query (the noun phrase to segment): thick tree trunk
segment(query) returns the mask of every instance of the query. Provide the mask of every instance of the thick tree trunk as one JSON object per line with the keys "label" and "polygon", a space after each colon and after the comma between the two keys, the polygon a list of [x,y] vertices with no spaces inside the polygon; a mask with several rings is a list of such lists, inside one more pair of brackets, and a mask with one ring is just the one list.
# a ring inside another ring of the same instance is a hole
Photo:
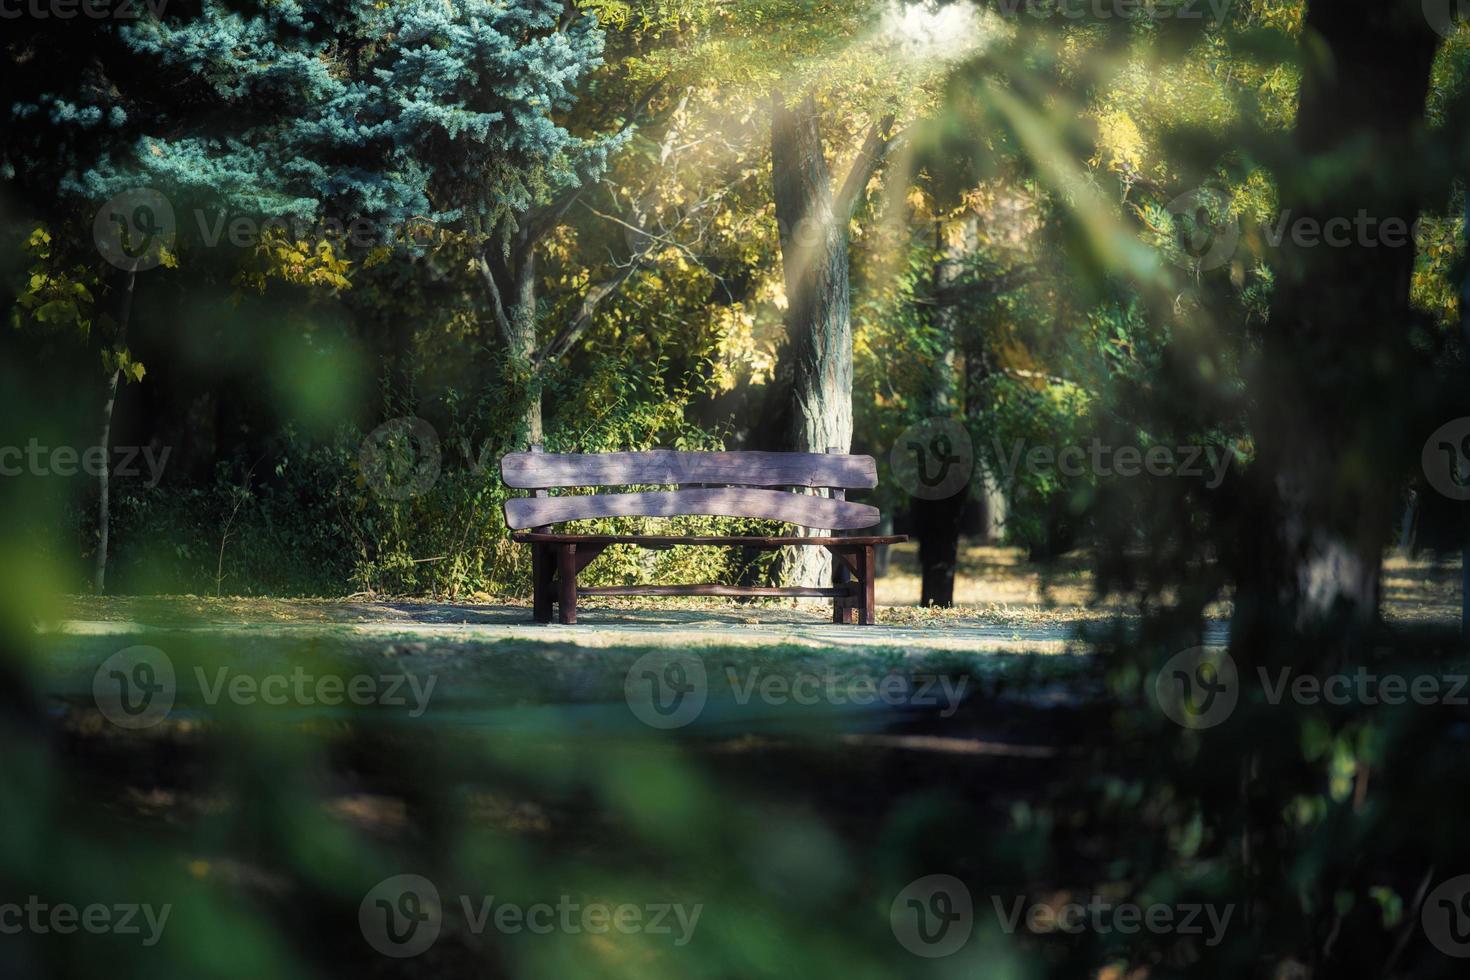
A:
{"label": "thick tree trunk", "polygon": [[852,435],[852,344],[849,303],[849,264],[847,215],[835,215],[830,176],[823,151],[815,102],[809,95],[789,110],[777,100],[773,113],[772,158],[775,208],[779,226],[788,308],[788,325],[791,347],[793,394],[798,411],[792,421],[791,444],[797,451],[822,452],[829,446],[850,447]]}
{"label": "thick tree trunk", "polygon": [[[94,590],[99,595],[105,592],[110,533],[110,432],[115,403],[121,379],[120,372],[115,370],[107,382],[105,403],[103,407],[99,443],[103,453],[104,460],[99,473],[98,542],[94,566]],[[120,304],[116,345],[122,347],[126,342],[137,270],[128,270]]]}
{"label": "thick tree trunk", "polygon": [[[990,375],[989,354],[985,346],[985,323],[966,331],[960,342],[964,356],[965,419],[975,439],[988,441],[992,436],[982,425],[985,404],[983,399]],[[1001,540],[1008,514],[1008,493],[1012,488],[977,454],[976,463],[980,501],[979,526],[974,533],[981,542],[991,544]]]}
{"label": "thick tree trunk", "polygon": [[512,395],[521,402],[521,414],[510,443],[522,449],[543,443],[543,436],[540,369],[535,360],[537,348],[534,244],[524,240],[517,240],[508,255],[502,254],[498,244],[488,245],[479,260],[480,273],[489,296],[489,304],[496,320],[510,360]]}
{"label": "thick tree trunk", "polygon": [[[1292,152],[1278,167],[1281,211],[1293,228],[1321,228],[1321,241],[1283,240],[1269,321],[1262,330],[1258,360],[1247,373],[1257,454],[1246,475],[1246,500],[1233,528],[1235,603],[1229,649],[1240,679],[1286,667],[1305,675],[1352,671],[1369,650],[1378,607],[1381,560],[1391,536],[1398,485],[1410,452],[1404,424],[1424,369],[1412,346],[1414,316],[1408,300],[1416,248],[1410,239],[1381,234],[1385,220],[1414,223],[1423,208],[1426,183],[1419,166],[1430,71],[1438,41],[1417,0],[1353,3],[1309,0],[1301,43],[1301,93]],[[1236,729],[1242,816],[1240,859],[1252,897],[1244,913],[1248,920],[1275,915],[1280,896],[1298,884],[1288,878],[1296,846],[1280,833],[1282,806],[1321,772],[1295,756],[1279,757],[1274,739],[1295,729],[1269,724],[1252,732]],[[1331,859],[1319,874],[1322,883],[1357,872],[1347,858]],[[1324,962],[1312,975],[1340,975],[1341,965]],[[1316,949],[1299,951],[1304,962],[1323,958]],[[1364,230],[1359,215],[1378,223]]]}
{"label": "thick tree trunk", "polygon": [[507,314],[511,327],[509,350],[518,376],[524,378],[527,389],[524,394],[525,402],[516,442],[517,447],[543,444],[542,405],[542,390],[540,372],[533,360],[537,349],[534,249],[527,249],[512,271],[511,292]]}
{"label": "thick tree trunk", "polygon": [[[1377,610],[1380,560],[1390,536],[1402,435],[1383,407],[1408,403],[1415,380],[1408,299],[1415,244],[1378,233],[1387,218],[1412,223],[1422,210],[1422,184],[1402,167],[1420,139],[1436,37],[1415,0],[1375,4],[1311,2],[1305,22],[1303,77],[1295,140],[1298,159],[1281,174],[1281,203],[1293,223],[1312,221],[1325,231],[1335,222],[1343,241],[1295,245],[1288,236],[1259,364],[1253,374],[1258,459],[1251,470],[1255,511],[1238,580],[1234,647],[1242,659],[1298,659],[1307,649],[1322,664],[1340,663],[1360,651]],[[1355,219],[1364,213],[1379,224],[1363,233]]]}
{"label": "thick tree trunk", "polygon": [[[971,489],[967,483],[955,495],[940,499],[914,498],[911,505],[921,570],[921,606],[952,607],[962,519]],[[929,386],[927,412],[934,418],[953,418],[959,406],[957,370],[957,334],[959,311],[953,304],[934,307],[931,323],[936,335],[938,353],[933,367]],[[974,216],[970,214],[949,230],[939,218],[934,223],[936,259],[931,291],[936,297],[963,277],[964,257],[975,248],[978,227]]]}
{"label": "thick tree trunk", "polygon": [[[849,305],[849,265],[847,215],[835,213],[831,180],[822,145],[815,101],[808,95],[789,108],[778,94],[773,100],[772,139],[772,176],[788,306],[787,320],[793,413],[785,447],[793,451],[821,453],[834,446],[848,452],[852,439],[852,341]],[[783,578],[792,585],[823,585],[830,577],[830,556],[825,549],[801,548],[783,552]]]}
{"label": "thick tree trunk", "polygon": [[[1470,642],[1470,539],[1462,546],[1461,601],[1461,638]],[[1467,358],[1470,358],[1470,270],[1466,270],[1462,283],[1460,297],[1461,339]],[[1406,554],[1412,554],[1414,503],[1412,497],[1406,511],[1404,535]],[[1463,217],[1463,234],[1470,240],[1470,199],[1466,200]]]}

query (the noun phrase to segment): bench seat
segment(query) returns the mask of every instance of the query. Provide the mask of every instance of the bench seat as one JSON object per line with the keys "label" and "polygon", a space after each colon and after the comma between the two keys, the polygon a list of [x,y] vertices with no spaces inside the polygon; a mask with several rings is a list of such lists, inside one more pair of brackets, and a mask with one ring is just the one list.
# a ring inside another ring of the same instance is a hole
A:
{"label": "bench seat", "polygon": [[908,540],[907,535],[861,536],[692,536],[670,535],[591,535],[560,533],[519,532],[512,534],[512,540],[520,543],[609,545],[618,544],[630,544],[652,549],[659,549],[686,545],[709,546],[742,546],[768,550],[789,546],[859,547],[902,543]]}

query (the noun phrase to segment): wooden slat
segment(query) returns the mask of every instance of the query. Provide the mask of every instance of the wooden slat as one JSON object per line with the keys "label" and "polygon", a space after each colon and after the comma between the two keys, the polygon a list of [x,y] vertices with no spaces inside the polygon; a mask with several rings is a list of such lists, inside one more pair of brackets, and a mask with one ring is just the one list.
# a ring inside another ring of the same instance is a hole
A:
{"label": "wooden slat", "polygon": [[652,549],[689,545],[702,546],[741,546],[762,549],[772,549],[789,546],[823,546],[855,550],[864,545],[893,544],[908,541],[907,535],[820,537],[790,536],[703,536],[681,535],[594,535],[554,533],[516,532],[511,536],[514,541],[525,543],[574,543],[592,545],[631,544]]}
{"label": "wooden slat", "polygon": [[618,493],[540,498],[519,498],[507,500],[503,506],[508,527],[518,529],[573,520],[625,516],[673,516],[700,515],[776,520],[807,527],[845,530],[873,526],[881,520],[878,509],[868,505],[791,492],[743,488],[722,488],[652,492]]}
{"label": "wooden slat", "polygon": [[732,586],[713,584],[692,585],[661,585],[586,587],[577,589],[578,596],[735,596],[758,597],[823,597],[846,596],[850,594],[850,587],[836,588],[812,587],[762,587]]}
{"label": "wooden slat", "polygon": [[764,487],[832,487],[868,489],[877,486],[876,465],[871,456],[810,453],[754,452],[694,452],[659,450],[644,452],[618,452],[598,454],[511,453],[501,458],[501,476],[508,487],[527,489],[590,486],[669,485],[704,484]]}

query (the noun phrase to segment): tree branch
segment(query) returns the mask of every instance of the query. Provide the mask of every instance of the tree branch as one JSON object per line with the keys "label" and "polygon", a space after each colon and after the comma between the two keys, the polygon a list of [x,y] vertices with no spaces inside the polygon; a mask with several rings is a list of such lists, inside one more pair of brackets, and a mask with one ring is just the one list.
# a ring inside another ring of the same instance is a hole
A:
{"label": "tree branch", "polygon": [[[583,207],[592,214],[618,225],[632,232],[647,242],[655,242],[680,251],[692,262],[702,266],[704,262],[686,245],[665,235],[656,234],[629,222],[615,215],[603,212],[585,203]],[[637,261],[651,249],[651,245],[646,245],[635,254],[631,261]],[[681,219],[676,225],[683,224],[685,219]],[[720,195],[712,195],[710,201]],[[701,202],[701,208],[705,202]]]}
{"label": "tree branch", "polygon": [[[636,224],[584,204],[591,213],[620,225],[640,238],[641,242],[623,265],[615,264],[617,271],[585,293],[576,315],[561,327],[554,338],[533,356],[533,367],[538,370],[564,356],[588,329],[599,307],[637,271],[643,267],[659,244],[678,249],[700,265],[698,258],[689,248],[669,237],[651,232],[643,227],[648,206],[647,199],[652,196],[654,188],[650,187],[633,206]],[[673,227],[679,227],[692,216],[723,196],[728,188],[722,188],[689,209]],[[665,163],[675,139],[673,129],[666,133],[660,149],[660,164]],[[685,105],[689,95],[685,91],[675,110],[676,115]]]}
{"label": "tree branch", "polygon": [[[585,182],[565,189],[545,205],[530,212],[522,223],[522,230],[517,237],[527,245],[532,247],[559,225],[567,212],[578,200],[586,186]],[[621,136],[647,119],[650,104],[667,81],[667,76],[654,81],[635,102],[628,113],[627,119],[614,137]],[[684,99],[680,100],[679,107],[684,106]]]}
{"label": "tree branch", "polygon": [[955,306],[971,300],[992,298],[1038,281],[1043,277],[1033,266],[1026,266],[1006,273],[989,278],[974,277],[949,285],[936,288],[927,295],[914,296],[914,302],[925,306],[944,307]]}
{"label": "tree branch", "polygon": [[482,253],[476,256],[475,265],[480,274],[487,293],[491,300],[490,304],[502,336],[507,343],[511,342],[511,326],[506,313],[499,287],[489,263]]}
{"label": "tree branch", "polygon": [[876,122],[870,130],[842,185],[834,204],[834,215],[838,221],[845,222],[851,218],[861,197],[872,177],[885,158],[898,135],[892,131],[895,117],[891,113]]}
{"label": "tree branch", "polygon": [[557,334],[532,360],[537,370],[561,358],[577,342],[590,326],[597,310],[605,299],[617,291],[629,277],[644,264],[641,257],[621,267],[611,277],[588,289],[584,295],[577,314],[560,329]]}

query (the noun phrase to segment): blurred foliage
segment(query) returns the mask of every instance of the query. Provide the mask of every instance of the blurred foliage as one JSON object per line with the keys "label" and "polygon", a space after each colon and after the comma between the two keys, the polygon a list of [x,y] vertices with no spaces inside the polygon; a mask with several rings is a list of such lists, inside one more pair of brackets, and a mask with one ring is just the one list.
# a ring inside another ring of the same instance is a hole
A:
{"label": "blurred foliage", "polygon": [[[436,5],[202,4],[123,31],[135,49],[185,39],[161,73],[115,71],[117,26],[67,34],[30,23],[0,43],[30,88],[5,102],[0,282],[12,311],[3,338],[1,447],[92,445],[101,366],[148,383],[122,389],[112,447],[171,451],[159,483],[117,482],[112,586],[123,593],[525,597],[530,557],[508,541],[497,463],[515,444],[527,389],[543,392],[548,451],[742,447],[758,432],[784,340],[785,297],[769,183],[769,106],[773,92],[813,91],[834,163],[851,159],[875,118],[894,112],[906,136],[863,199],[851,231],[857,449],[877,456],[884,479],[872,498],[903,525],[911,503],[889,477],[888,451],[907,426],[939,414],[966,426],[981,466],[1009,503],[1005,535],[1041,558],[1084,546],[1103,594],[1123,594],[1140,615],[1083,637],[1094,655],[1036,666],[966,657],[942,666],[987,685],[958,720],[740,715],[719,690],[709,727],[662,738],[629,722],[617,688],[640,649],[506,646],[435,664],[468,693],[422,725],[370,711],[306,717],[188,705],[153,735],[124,737],[89,707],[87,687],[105,641],[37,639],[96,545],[90,481],[38,474],[0,478],[0,740],[0,893],[172,901],[165,963],[182,976],[389,974],[357,935],[357,904],[375,881],[415,867],[444,885],[517,897],[705,901],[701,941],[682,951],[638,937],[452,937],[400,975],[1174,977],[1456,976],[1417,931],[1425,887],[1470,867],[1455,798],[1463,787],[1465,717],[1453,707],[1269,705],[1251,683],[1231,721],[1207,733],[1178,728],[1149,700],[1169,655],[1202,641],[1207,613],[1259,584],[1242,571],[1266,534],[1244,502],[1261,486],[1259,412],[1283,295],[1297,280],[1282,203],[1349,180],[1360,161],[1402,156],[1403,182],[1423,202],[1409,293],[1417,312],[1361,363],[1415,387],[1344,388],[1342,415],[1379,404],[1397,456],[1342,456],[1342,475],[1390,481],[1422,509],[1361,519],[1407,525],[1429,549],[1463,545],[1464,513],[1436,514],[1415,457],[1426,418],[1464,416],[1464,112],[1470,31],[1463,23],[1438,47],[1419,142],[1309,160],[1293,140],[1302,82],[1325,55],[1302,0],[1190,4],[1200,18],[979,9],[784,0],[678,3],[581,3],[575,69],[554,79],[538,57],[566,41],[541,3],[533,87],[497,76],[498,93],[551,148],[511,174],[483,144],[493,217],[572,180],[567,154],[597,150],[583,187],[535,255],[538,336],[577,317],[592,289],[612,283],[582,339],[533,386],[489,322],[473,257],[484,235],[439,227],[405,247],[358,247],[320,230],[272,229],[246,247],[212,246],[189,211],[161,268],[140,273],[126,345],[112,335],[121,282],[93,247],[97,200],[77,161],[99,161],[107,191],[142,163],[178,173],[211,161],[205,204],[266,195],[206,131],[223,117],[274,148],[273,118],[311,127],[301,86],[333,92],[331,140],[306,183],[326,197],[355,144],[347,80],[372,83],[381,17]],[[1172,936],[1004,934],[988,914],[993,899],[1101,894],[1142,901],[1232,903],[1241,918],[1218,947]],[[891,942],[887,903],[907,881],[939,869],[968,883],[984,924],[962,955],[926,965]],[[280,660],[332,673],[453,658],[404,643],[234,645],[180,632],[157,638],[181,668]],[[1203,447],[1232,457],[1223,479],[1121,476],[1014,465],[1016,448],[1082,446]],[[19,975],[160,975],[159,957],[109,938],[0,940],[3,968]],[[767,571],[734,551],[612,549],[586,572],[588,583],[759,580]],[[436,435],[439,473],[420,493],[395,497],[362,464],[372,434],[403,418],[425,419]],[[1427,677],[1464,674],[1463,644],[1442,631],[1373,624],[1362,667]],[[131,159],[110,130],[178,120],[191,135],[154,161]],[[446,189],[405,164],[389,140],[374,162],[408,205]],[[48,100],[67,145],[47,143],[37,80],[79,90],[123,115]],[[1279,644],[1318,667],[1344,648],[1278,623]],[[234,43],[266,24],[292,41],[257,63]],[[429,50],[421,64],[475,95],[474,72]],[[422,147],[460,193],[480,187],[439,144]],[[245,70],[177,84],[179,57]],[[331,44],[297,16],[305,8],[343,15]],[[897,750],[852,740],[871,727],[921,737]],[[749,522],[682,518],[681,531],[750,532]],[[772,669],[796,670],[836,654],[777,652]],[[301,178],[283,151],[261,179],[275,187]],[[411,110],[418,80],[400,71],[394,103]],[[281,71],[292,81],[274,101],[249,97]],[[713,675],[743,654],[697,650]],[[1048,749],[1038,759],[1005,752],[1011,738]],[[914,669],[907,652],[858,667]],[[650,524],[614,519],[586,528],[627,532]],[[1222,258],[1197,245],[1239,234]],[[372,195],[373,180],[353,170],[352,193]],[[1313,288],[1353,297],[1345,277]],[[76,195],[35,193],[41,177]]]}

